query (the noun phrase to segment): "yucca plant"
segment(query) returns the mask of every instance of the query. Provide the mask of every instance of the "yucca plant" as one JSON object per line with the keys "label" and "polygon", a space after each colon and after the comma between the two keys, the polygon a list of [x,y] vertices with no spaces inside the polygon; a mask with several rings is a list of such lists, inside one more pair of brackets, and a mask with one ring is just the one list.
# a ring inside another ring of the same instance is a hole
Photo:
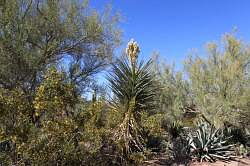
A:
{"label": "yucca plant", "polygon": [[234,152],[233,147],[235,145],[229,144],[227,142],[229,138],[224,137],[223,132],[219,129],[214,129],[216,128],[210,126],[206,123],[203,122],[198,124],[198,128],[194,134],[189,133],[188,138],[188,143],[190,150],[191,154],[195,156],[198,160],[202,162],[203,161],[215,162],[217,160],[222,160],[227,161],[235,157],[233,155]]}
{"label": "yucca plant", "polygon": [[182,122],[178,120],[175,121],[171,123],[170,124],[168,128],[168,131],[172,138],[174,139],[181,135],[184,131],[184,128]]}
{"label": "yucca plant", "polygon": [[142,61],[138,64],[137,59],[139,52],[139,47],[136,42],[132,41],[128,43],[127,54],[128,56],[120,60],[117,60],[117,63],[113,65],[112,70],[112,74],[109,75],[108,79],[110,87],[113,93],[113,96],[110,104],[113,110],[121,112],[123,115],[123,119],[121,123],[115,128],[113,138],[117,142],[118,142],[124,154],[128,154],[134,152],[139,152],[143,151],[143,147],[144,141],[142,134],[142,128],[140,123],[141,111],[147,111],[155,109],[156,101],[155,99],[156,95],[156,90],[154,82],[154,77],[151,71],[151,60],[145,63]]}

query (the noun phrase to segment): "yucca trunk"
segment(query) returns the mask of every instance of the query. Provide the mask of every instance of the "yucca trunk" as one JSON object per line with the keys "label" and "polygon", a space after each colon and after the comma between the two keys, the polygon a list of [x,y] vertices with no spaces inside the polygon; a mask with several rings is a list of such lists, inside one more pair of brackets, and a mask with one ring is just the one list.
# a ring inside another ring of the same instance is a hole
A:
{"label": "yucca trunk", "polygon": [[125,154],[126,155],[132,152],[139,151],[143,151],[143,146],[144,142],[143,140],[141,127],[138,121],[137,121],[134,112],[135,114],[135,109],[134,104],[132,101],[127,112],[125,112],[123,121],[122,122],[115,130],[114,133],[114,138],[115,140],[121,148],[124,155]]}

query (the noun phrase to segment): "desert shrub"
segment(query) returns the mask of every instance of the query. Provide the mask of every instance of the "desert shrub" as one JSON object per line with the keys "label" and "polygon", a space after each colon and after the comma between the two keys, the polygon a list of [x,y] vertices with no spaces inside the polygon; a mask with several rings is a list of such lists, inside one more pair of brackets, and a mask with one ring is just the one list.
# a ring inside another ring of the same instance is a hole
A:
{"label": "desert shrub", "polygon": [[182,164],[186,164],[189,160],[190,159],[188,146],[188,142],[186,138],[186,132],[182,123],[180,122],[182,121],[175,121],[173,122],[168,124],[167,129],[169,136],[169,142],[168,149],[169,147],[169,152],[174,162],[180,163]]}
{"label": "desert shrub", "polygon": [[164,152],[166,149],[168,136],[166,131],[162,127],[163,114],[159,113],[152,115],[146,114],[148,113],[143,113],[142,116],[142,122],[143,130],[145,138],[145,142],[146,148],[151,150],[153,152]]}

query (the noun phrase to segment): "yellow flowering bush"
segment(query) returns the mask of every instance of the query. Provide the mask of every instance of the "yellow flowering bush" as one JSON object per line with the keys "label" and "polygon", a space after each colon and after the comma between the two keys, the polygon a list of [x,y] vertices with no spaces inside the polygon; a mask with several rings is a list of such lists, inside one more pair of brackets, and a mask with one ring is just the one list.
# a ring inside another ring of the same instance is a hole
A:
{"label": "yellow flowering bush", "polygon": [[[5,134],[6,137],[11,136],[13,136],[18,133],[22,133],[24,129],[18,128],[19,127],[24,127],[23,124],[27,122],[26,117],[27,117],[29,113],[30,107],[27,101],[27,97],[24,94],[21,89],[17,89],[9,90],[0,88],[0,129],[1,133],[5,133],[6,135]],[[3,138],[3,134],[1,134],[1,135]]]}
{"label": "yellow flowering bush", "polygon": [[66,82],[64,73],[60,72],[54,67],[53,67],[48,70],[49,71],[45,74],[43,82],[41,84],[37,89],[35,97],[33,104],[36,111],[35,114],[36,116],[40,116],[44,113],[48,114],[51,111],[57,111],[55,112],[61,115],[66,114],[68,113],[66,111],[68,107],[72,106],[76,103],[77,97],[74,91],[74,87],[71,83]]}
{"label": "yellow flowering bush", "polygon": [[0,161],[7,165],[11,160],[10,156],[14,157],[19,154],[14,151],[14,148],[18,149],[23,142],[27,141],[32,126],[30,118],[30,114],[31,107],[28,103],[27,97],[21,89],[17,88],[11,90],[0,88],[0,143],[5,146],[4,151],[8,151],[12,152],[10,154],[4,153],[0,153]]}
{"label": "yellow flowering bush", "polygon": [[[54,165],[58,164],[63,165],[87,165],[90,163],[100,162],[97,160],[93,159],[100,154],[100,150],[103,144],[103,139],[107,133],[105,125],[102,121],[103,115],[103,111],[105,106],[105,102],[101,100],[98,100],[94,102],[84,102],[82,101],[77,103],[77,110],[75,110],[74,115],[72,114],[67,115],[58,117],[57,111],[63,112],[64,107],[60,105],[58,106],[55,105],[54,109],[50,107],[45,107],[46,103],[41,104],[40,115],[42,113],[46,114],[46,111],[49,111],[50,116],[44,116],[40,124],[39,128],[34,128],[32,133],[30,133],[29,138],[26,142],[18,145],[17,153],[19,153],[24,159],[26,158],[31,164],[36,165],[43,163],[46,165]],[[44,92],[49,89],[44,85]],[[54,102],[51,104],[56,104],[53,100],[51,101],[47,100],[46,102]],[[63,96],[56,95],[57,97],[63,99]],[[23,163],[25,160],[19,162]]]}

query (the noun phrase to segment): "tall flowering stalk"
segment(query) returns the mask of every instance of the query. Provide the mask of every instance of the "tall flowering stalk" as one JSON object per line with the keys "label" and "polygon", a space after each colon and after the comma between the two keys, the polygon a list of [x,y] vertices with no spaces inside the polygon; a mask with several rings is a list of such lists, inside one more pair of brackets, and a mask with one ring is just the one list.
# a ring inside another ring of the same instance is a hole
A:
{"label": "tall flowering stalk", "polygon": [[126,50],[126,52],[131,63],[131,66],[135,66],[135,65],[137,61],[138,56],[140,52],[139,45],[137,44],[138,43],[133,40],[135,39],[131,39],[128,43]]}
{"label": "tall flowering stalk", "polygon": [[142,111],[149,111],[155,108],[155,95],[156,89],[154,85],[154,77],[151,73],[151,60],[145,63],[142,61],[139,63],[137,63],[138,56],[140,52],[139,45],[132,39],[128,44],[126,51],[127,55],[127,58],[120,60],[115,64],[113,66],[113,70],[112,74],[108,78],[110,87],[114,95],[114,97],[111,102],[112,109],[121,112],[124,116],[123,120],[115,129],[113,138],[120,146],[124,155],[127,156],[133,152],[143,151],[144,147],[144,141],[142,132],[142,128],[140,124],[140,115]]}

